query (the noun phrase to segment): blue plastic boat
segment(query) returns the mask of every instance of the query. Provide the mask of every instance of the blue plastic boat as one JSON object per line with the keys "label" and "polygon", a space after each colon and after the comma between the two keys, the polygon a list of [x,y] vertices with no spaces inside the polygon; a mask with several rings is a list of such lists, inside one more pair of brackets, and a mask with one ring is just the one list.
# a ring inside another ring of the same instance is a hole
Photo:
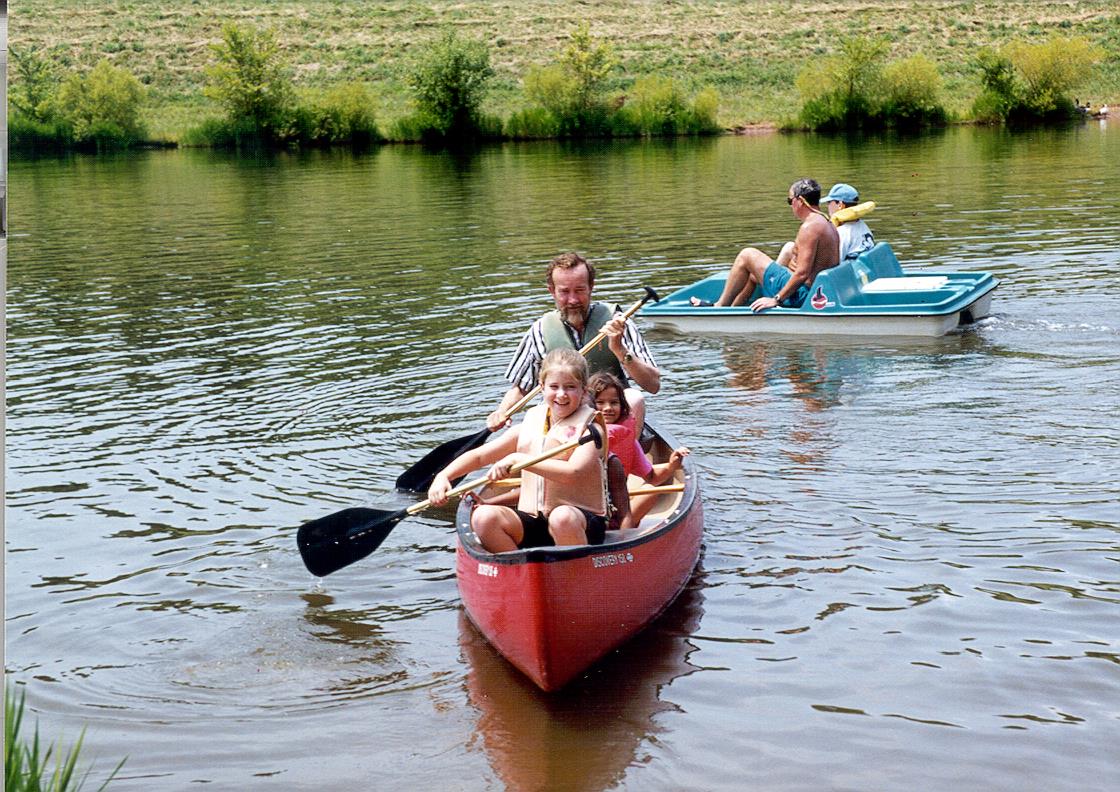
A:
{"label": "blue plastic boat", "polygon": [[810,290],[810,296],[800,308],[779,307],[755,313],[748,307],[698,307],[690,304],[691,296],[714,303],[722,291],[727,273],[716,274],[674,292],[657,304],[646,306],[642,315],[662,327],[690,333],[751,334],[911,336],[941,336],[961,324],[972,323],[988,315],[998,280],[991,273],[904,273],[889,244],[881,243],[855,260],[819,273]]}

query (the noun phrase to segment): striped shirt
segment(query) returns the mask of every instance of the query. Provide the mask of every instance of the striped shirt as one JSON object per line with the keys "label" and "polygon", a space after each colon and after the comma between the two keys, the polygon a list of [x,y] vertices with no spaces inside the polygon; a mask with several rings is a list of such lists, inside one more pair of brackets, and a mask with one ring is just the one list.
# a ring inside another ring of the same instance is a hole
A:
{"label": "striped shirt", "polygon": [[[526,394],[538,384],[540,366],[547,352],[542,327],[544,316],[535,321],[523,337],[505,373],[506,379]],[[656,364],[648,347],[637,327],[631,320],[627,319],[623,334],[623,344],[632,353],[634,357],[655,368]],[[591,338],[586,339],[565,321],[563,323],[575,348],[580,350]]]}

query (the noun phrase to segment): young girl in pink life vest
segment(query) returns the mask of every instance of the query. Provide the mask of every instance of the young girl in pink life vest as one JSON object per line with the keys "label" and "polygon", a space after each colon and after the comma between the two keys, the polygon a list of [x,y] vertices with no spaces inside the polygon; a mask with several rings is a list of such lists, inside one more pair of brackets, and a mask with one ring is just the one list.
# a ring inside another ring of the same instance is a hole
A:
{"label": "young girl in pink life vest", "polygon": [[[626,400],[624,386],[616,376],[607,372],[599,372],[592,376],[588,383],[589,398],[607,423],[610,453],[617,458],[625,477],[635,476],[653,487],[669,481],[682,465],[683,458],[690,453],[690,449],[683,447],[673,450],[667,463],[653,465],[643,451],[634,433],[634,417]],[[629,509],[624,509],[618,486],[611,486],[611,498],[621,516],[612,522],[611,528],[629,528],[637,526],[656,500],[655,495],[637,496],[630,500]],[[611,464],[608,459],[608,473]]]}

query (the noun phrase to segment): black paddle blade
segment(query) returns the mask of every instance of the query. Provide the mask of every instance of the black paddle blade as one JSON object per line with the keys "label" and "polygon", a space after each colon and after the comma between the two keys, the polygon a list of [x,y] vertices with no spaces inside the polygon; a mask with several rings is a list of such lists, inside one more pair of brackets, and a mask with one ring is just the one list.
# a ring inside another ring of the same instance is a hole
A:
{"label": "black paddle blade", "polygon": [[396,484],[397,490],[421,494],[426,493],[438,473],[460,455],[483,445],[491,434],[490,429],[484,429],[478,433],[445,442],[434,449],[398,477]]}
{"label": "black paddle blade", "polygon": [[395,526],[409,514],[404,509],[394,512],[358,507],[346,509],[302,525],[297,532],[297,545],[306,567],[314,575],[320,577],[326,576],[367,556],[381,544]]}

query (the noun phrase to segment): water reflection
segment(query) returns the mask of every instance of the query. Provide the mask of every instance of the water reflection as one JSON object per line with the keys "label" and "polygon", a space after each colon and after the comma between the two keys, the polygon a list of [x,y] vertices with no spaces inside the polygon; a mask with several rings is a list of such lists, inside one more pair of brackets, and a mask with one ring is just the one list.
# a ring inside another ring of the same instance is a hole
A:
{"label": "water reflection", "polygon": [[479,712],[477,730],[491,767],[509,790],[569,790],[585,792],[616,787],[632,764],[642,761],[642,746],[665,729],[656,719],[657,714],[678,709],[661,694],[675,680],[697,669],[688,658],[697,649],[689,639],[699,626],[703,613],[703,572],[698,570],[677,600],[656,623],[562,691],[545,694],[496,653],[461,611],[459,620],[461,649],[469,667],[466,684],[470,704]]}

